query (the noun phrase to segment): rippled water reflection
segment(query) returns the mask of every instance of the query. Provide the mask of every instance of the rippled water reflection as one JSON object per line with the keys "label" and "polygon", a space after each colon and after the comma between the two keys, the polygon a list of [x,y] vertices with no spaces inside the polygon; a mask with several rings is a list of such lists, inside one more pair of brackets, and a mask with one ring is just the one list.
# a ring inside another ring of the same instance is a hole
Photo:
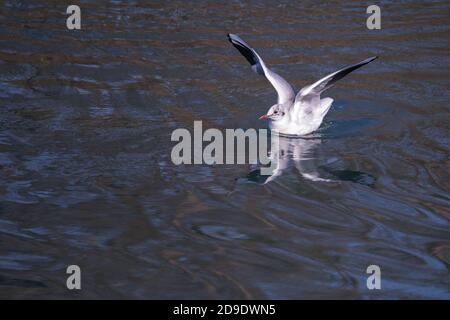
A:
{"label": "rippled water reflection", "polygon": [[[276,4],[270,1],[190,4],[176,0],[168,4],[139,1],[82,2],[82,31],[68,31],[65,27],[65,6],[58,1],[21,2],[4,0],[0,16],[0,96],[2,103],[0,124],[0,298],[445,298],[449,298],[450,231],[449,160],[449,3],[444,1],[382,2],[382,31],[367,31],[365,6],[353,1],[323,3],[282,1]],[[299,140],[302,158],[288,152],[284,172],[267,184],[249,166],[174,166],[170,159],[170,132],[179,127],[191,128],[194,120],[203,120],[205,126],[224,128],[264,127],[256,118],[274,102],[274,92],[265,80],[253,74],[244,60],[226,40],[226,32],[239,33],[260,51],[267,63],[299,88],[342,66],[376,54],[381,57],[368,67],[360,69],[326,93],[336,99],[320,130],[308,140]],[[65,289],[65,267],[77,263],[82,269],[82,291],[75,293]],[[365,269],[372,263],[382,268],[382,291],[367,291]],[[311,179],[311,174],[328,180]]]}

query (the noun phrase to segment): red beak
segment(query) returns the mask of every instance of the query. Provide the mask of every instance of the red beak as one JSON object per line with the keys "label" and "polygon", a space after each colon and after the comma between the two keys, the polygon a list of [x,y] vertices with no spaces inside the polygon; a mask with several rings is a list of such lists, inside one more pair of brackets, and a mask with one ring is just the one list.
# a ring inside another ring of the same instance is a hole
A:
{"label": "red beak", "polygon": [[265,120],[269,119],[268,115],[261,115],[263,116],[259,117],[259,120]]}

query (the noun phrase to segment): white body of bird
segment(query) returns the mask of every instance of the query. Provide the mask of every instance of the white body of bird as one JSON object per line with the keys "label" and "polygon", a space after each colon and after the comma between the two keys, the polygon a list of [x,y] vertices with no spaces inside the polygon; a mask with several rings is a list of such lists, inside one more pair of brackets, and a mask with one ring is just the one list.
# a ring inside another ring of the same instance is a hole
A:
{"label": "white body of bird", "polygon": [[327,113],[332,105],[333,99],[329,98],[320,98],[321,93],[334,85],[334,83],[341,79],[351,72],[369,63],[377,58],[376,56],[367,59],[356,64],[345,67],[331,74],[300,90],[296,95],[290,84],[280,76],[268,68],[256,51],[247,44],[238,36],[232,34],[228,35],[229,40],[249,62],[255,72],[266,77],[276,90],[278,95],[278,102],[270,108],[266,114],[260,117],[261,120],[270,120],[269,128],[281,134],[294,135],[302,136],[310,133],[318,129]]}

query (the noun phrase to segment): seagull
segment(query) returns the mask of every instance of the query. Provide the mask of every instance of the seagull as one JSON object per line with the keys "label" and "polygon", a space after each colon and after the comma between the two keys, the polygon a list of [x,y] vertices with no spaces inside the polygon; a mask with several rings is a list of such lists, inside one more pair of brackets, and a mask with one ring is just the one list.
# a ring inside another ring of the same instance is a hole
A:
{"label": "seagull", "polygon": [[333,86],[336,82],[344,77],[351,72],[369,63],[377,58],[377,56],[371,57],[358,63],[343,68],[322,78],[314,83],[303,88],[296,95],[291,85],[279,75],[268,68],[257,52],[238,36],[234,34],[228,34],[228,39],[232,44],[247,60],[251,65],[253,70],[257,73],[266,77],[275,89],[278,95],[277,103],[270,108],[267,113],[259,118],[261,120],[270,120],[269,125],[270,129],[280,134],[302,136],[313,132],[319,128],[325,116],[332,105],[333,99],[329,98],[320,98],[321,93]]}

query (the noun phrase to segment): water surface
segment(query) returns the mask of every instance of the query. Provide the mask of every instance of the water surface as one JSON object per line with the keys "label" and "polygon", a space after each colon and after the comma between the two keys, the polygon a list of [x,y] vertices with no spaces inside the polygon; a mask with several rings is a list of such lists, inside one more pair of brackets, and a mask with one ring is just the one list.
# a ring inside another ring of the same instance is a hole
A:
{"label": "water surface", "polygon": [[[59,1],[2,1],[0,17],[0,298],[128,298],[293,299],[316,298],[363,299],[430,298],[449,299],[450,231],[450,151],[449,128],[450,6],[447,1],[382,1],[382,30],[366,29],[366,4],[350,1],[319,3],[315,1],[240,1],[188,3],[184,1],[157,2],[137,1],[81,1],[82,30],[70,31],[65,28],[66,6]],[[257,118],[275,102],[275,93],[266,80],[253,73],[244,58],[225,40],[228,32],[238,33],[257,49],[266,62],[298,89],[343,66],[377,55],[381,58],[350,75],[325,94],[336,99],[320,130],[310,139],[298,143],[307,161],[287,155],[286,170],[268,184],[248,165],[174,166],[170,160],[170,133],[177,128],[192,128],[194,120],[202,120],[205,127],[230,128],[265,128]],[[78,264],[82,270],[82,291],[75,292],[65,289],[67,265]],[[382,290],[371,291],[366,288],[366,267],[373,264],[382,267]],[[311,179],[312,174],[327,180]]]}

